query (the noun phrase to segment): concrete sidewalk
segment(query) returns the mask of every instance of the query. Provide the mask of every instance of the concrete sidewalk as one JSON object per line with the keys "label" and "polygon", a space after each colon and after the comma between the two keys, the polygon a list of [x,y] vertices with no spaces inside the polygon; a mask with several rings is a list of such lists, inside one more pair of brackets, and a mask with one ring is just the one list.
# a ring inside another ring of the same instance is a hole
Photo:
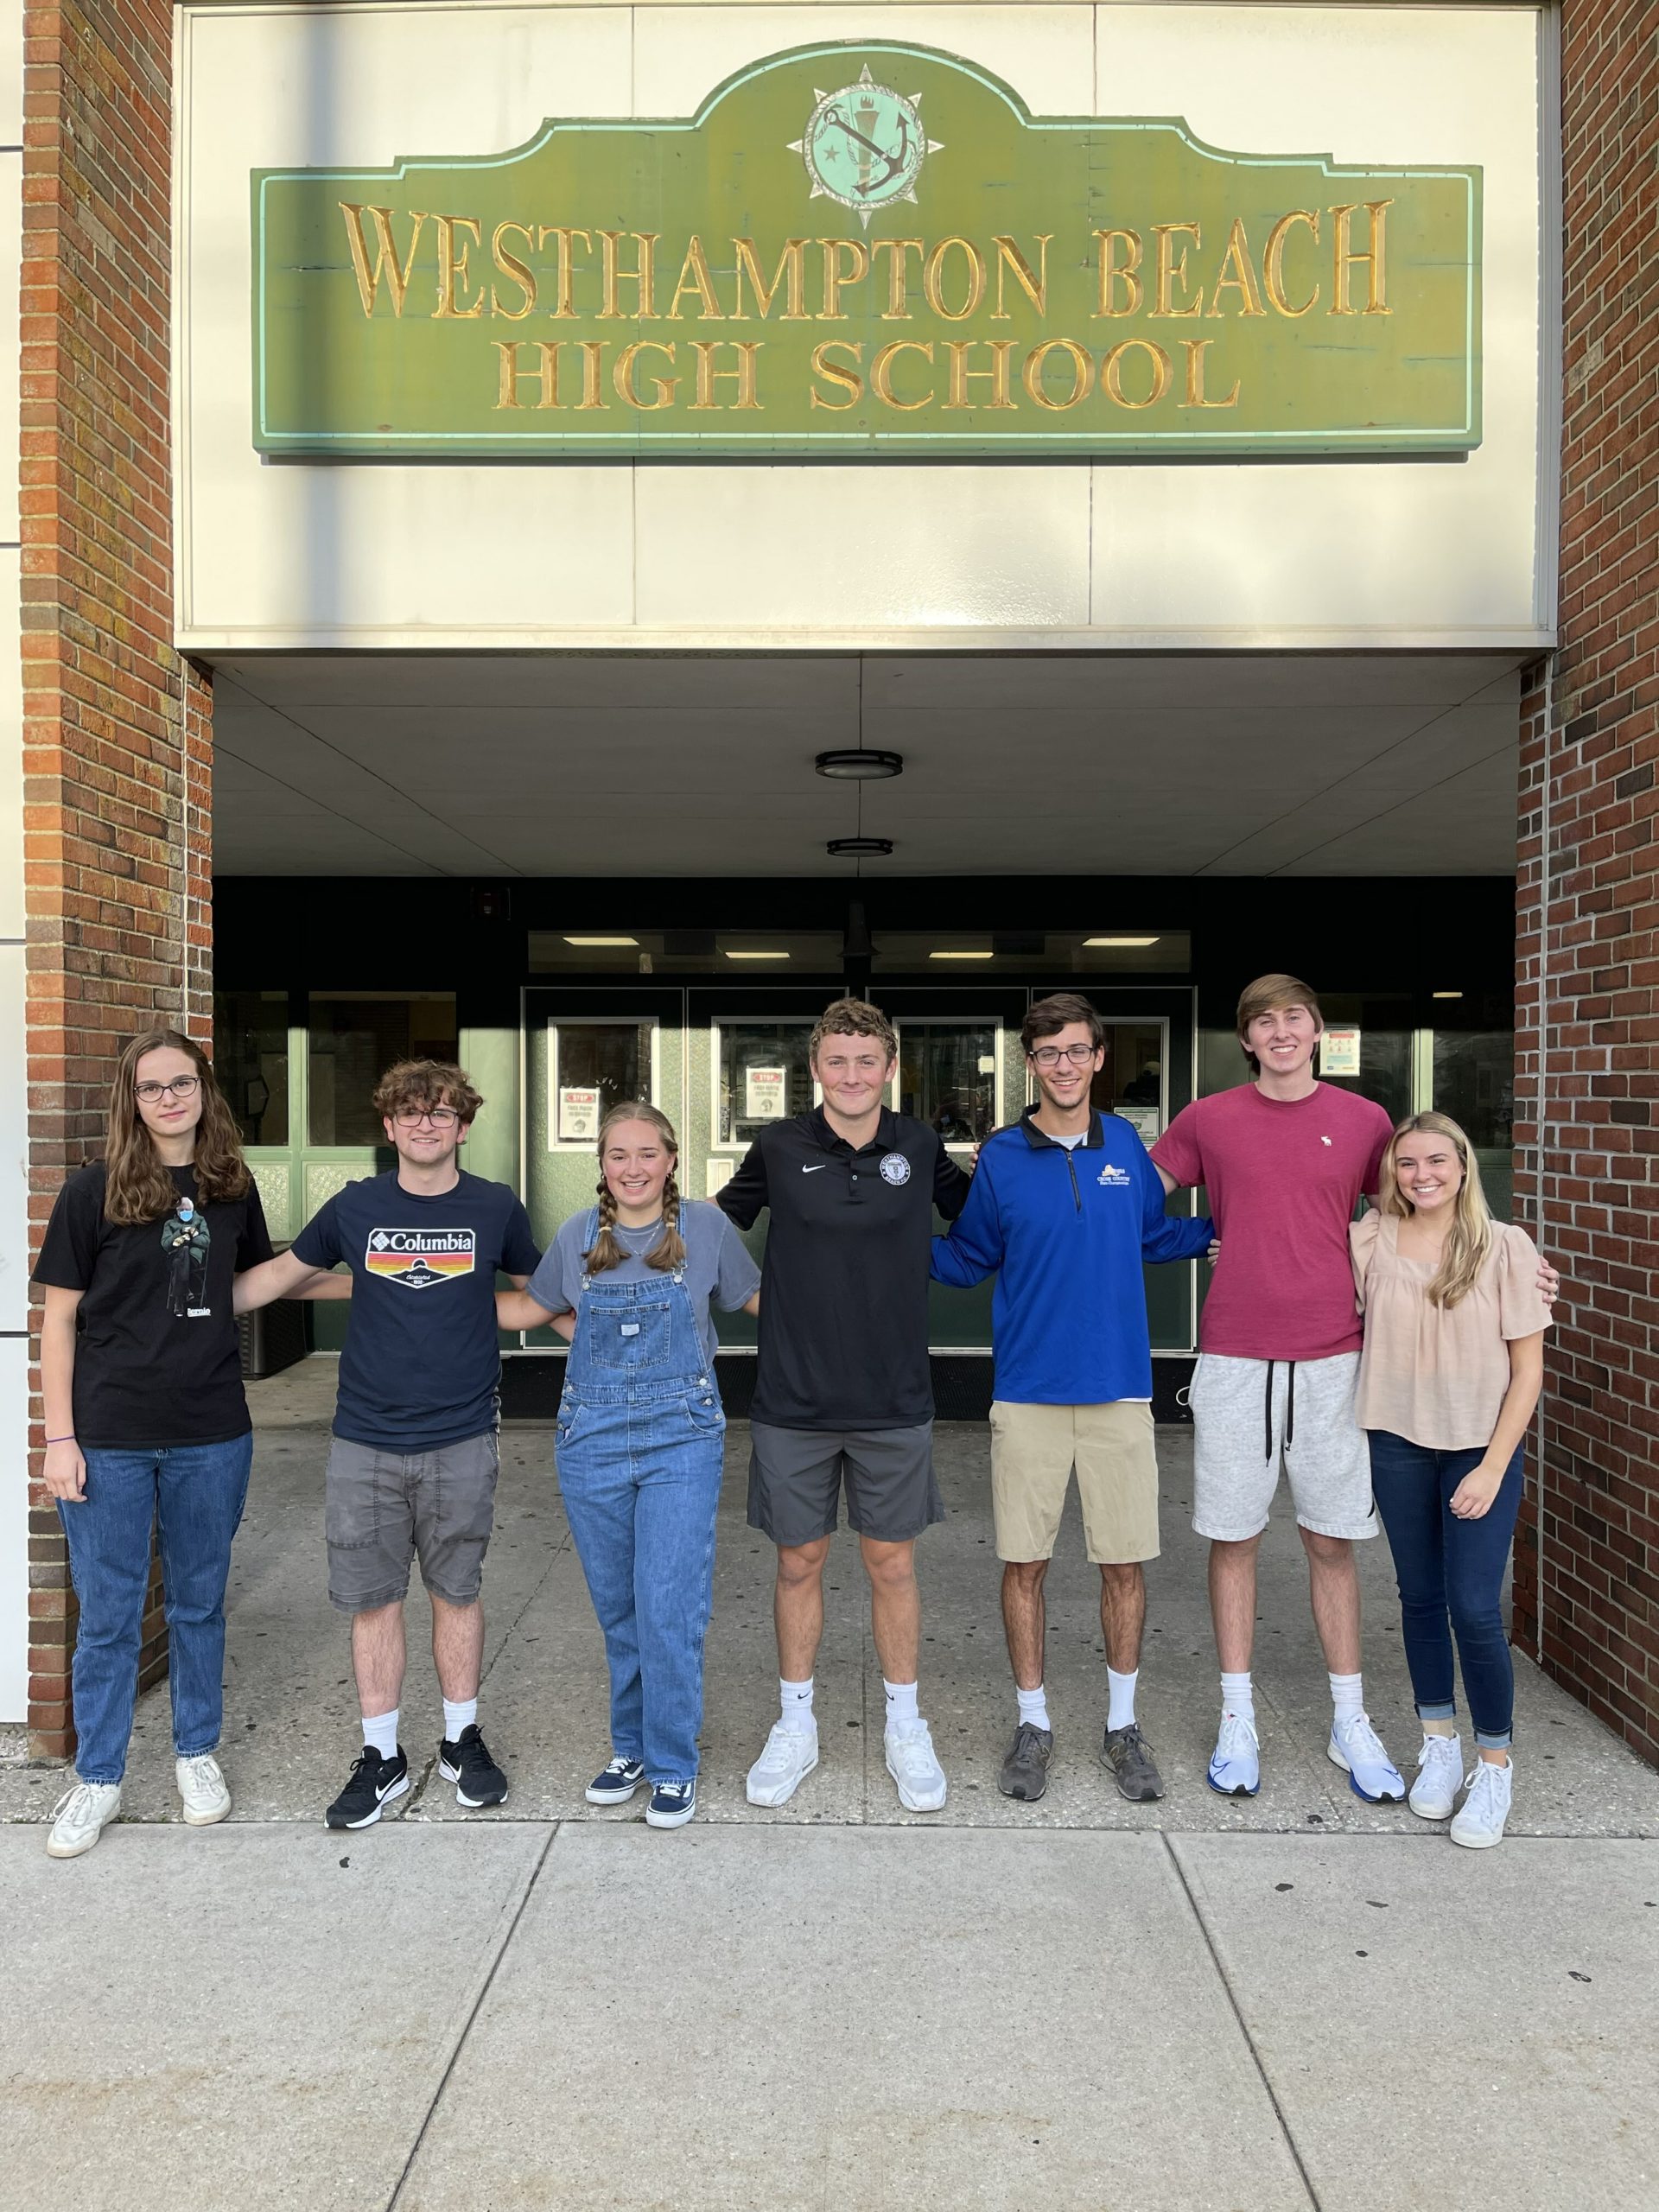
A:
{"label": "concrete sidewalk", "polygon": [[[1013,1718],[991,1554],[984,1432],[940,1433],[949,1520],[924,1542],[927,1630],[922,1693],[952,1788],[942,1815],[904,1815],[881,1761],[880,1688],[855,1552],[837,1547],[819,1675],[823,1765],[779,1814],[747,1808],[741,1782],[774,1711],[768,1551],[742,1526],[742,1436],[733,1434],[710,1654],[702,1816],[668,1836],[580,1797],[606,1751],[603,1661],[540,1429],[510,1429],[486,1592],[491,1619],[482,1721],[514,1784],[501,1813],[463,1815],[432,1768],[439,1710],[427,1658],[411,1667],[403,1732],[421,1780],[395,1819],[350,1837],[320,1825],[355,1746],[344,1634],[322,1595],[320,1480],[333,1367],[321,1359],[255,1390],[260,1452],[232,1586],[225,1761],[238,1808],[219,1830],[183,1829],[172,1791],[164,1691],[143,1701],[121,1823],[81,1862],[48,1862],[41,1834],[62,1777],[15,1766],[0,1773],[0,1913],[16,2004],[0,2024],[4,2212],[207,2205],[438,2208],[963,2207],[1237,2212],[1308,2205],[1376,2212],[1471,2197],[1523,2211],[1643,2212],[1659,2197],[1659,1780],[1522,1662],[1511,1839],[1497,1853],[1464,1853],[1408,1814],[1363,1807],[1323,1756],[1329,1711],[1294,1529],[1275,1528],[1265,1549],[1257,1675],[1265,1783],[1255,1802],[1219,1801],[1202,1783],[1217,1704],[1201,1549],[1186,1528],[1188,1439],[1164,1432],[1166,1556],[1154,1571],[1141,1713],[1170,1787],[1160,1807],[1125,1806],[1096,1762],[1105,1689],[1095,1592],[1072,1514],[1050,1580],[1050,1682],[1058,1751],[1049,1797],[1032,1809],[1001,1799],[995,1774]],[[1369,1706],[1402,1765],[1415,1748],[1383,1545],[1366,1552]]]}

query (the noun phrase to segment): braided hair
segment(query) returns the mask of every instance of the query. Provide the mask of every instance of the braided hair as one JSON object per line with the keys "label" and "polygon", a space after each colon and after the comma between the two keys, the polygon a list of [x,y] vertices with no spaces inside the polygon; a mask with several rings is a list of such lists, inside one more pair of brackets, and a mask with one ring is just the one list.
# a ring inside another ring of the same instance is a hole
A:
{"label": "braided hair", "polygon": [[601,1169],[596,1189],[598,1202],[598,1231],[592,1247],[582,1255],[589,1274],[600,1274],[619,1265],[626,1255],[614,1232],[619,1206],[604,1172],[603,1162],[609,1135],[616,1126],[627,1122],[643,1122],[658,1135],[671,1159],[671,1171],[663,1192],[663,1235],[645,1258],[646,1265],[658,1272],[671,1273],[684,1265],[686,1249],[680,1226],[681,1198],[677,1179],[678,1145],[673,1126],[661,1111],[645,1101],[632,1101],[613,1107],[603,1118],[596,1144]]}

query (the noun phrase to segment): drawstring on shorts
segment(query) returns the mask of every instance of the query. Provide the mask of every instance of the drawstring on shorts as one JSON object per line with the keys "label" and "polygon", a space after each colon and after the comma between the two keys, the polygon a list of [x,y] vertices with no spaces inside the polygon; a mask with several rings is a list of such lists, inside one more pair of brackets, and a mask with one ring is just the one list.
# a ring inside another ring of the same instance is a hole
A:
{"label": "drawstring on shorts", "polygon": [[[1273,1384],[1275,1363],[1270,1359],[1268,1363],[1264,1402],[1265,1457],[1270,1463],[1274,1456],[1273,1419]],[[1287,1399],[1283,1444],[1284,1450],[1288,1452],[1294,1441],[1295,1360],[1286,1363],[1287,1373]]]}

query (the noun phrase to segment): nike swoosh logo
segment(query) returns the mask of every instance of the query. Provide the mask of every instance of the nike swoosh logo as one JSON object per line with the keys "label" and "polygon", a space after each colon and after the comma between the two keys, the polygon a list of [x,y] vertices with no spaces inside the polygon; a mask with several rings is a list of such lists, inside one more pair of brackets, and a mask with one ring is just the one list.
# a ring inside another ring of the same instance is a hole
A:
{"label": "nike swoosh logo", "polygon": [[802,1170],[803,1173],[807,1174],[817,1172],[823,1172],[823,1167],[828,1163],[820,1163],[817,1165],[804,1165]]}

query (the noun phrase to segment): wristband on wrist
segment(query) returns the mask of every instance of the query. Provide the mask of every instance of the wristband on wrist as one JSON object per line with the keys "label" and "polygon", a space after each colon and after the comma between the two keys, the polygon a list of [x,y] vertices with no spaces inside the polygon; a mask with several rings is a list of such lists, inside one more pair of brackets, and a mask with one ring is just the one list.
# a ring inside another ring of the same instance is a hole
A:
{"label": "wristband on wrist", "polygon": [[73,1442],[76,1440],[73,1435],[70,1435],[56,1438],[48,1438],[44,1440],[48,1446],[67,1442]]}

